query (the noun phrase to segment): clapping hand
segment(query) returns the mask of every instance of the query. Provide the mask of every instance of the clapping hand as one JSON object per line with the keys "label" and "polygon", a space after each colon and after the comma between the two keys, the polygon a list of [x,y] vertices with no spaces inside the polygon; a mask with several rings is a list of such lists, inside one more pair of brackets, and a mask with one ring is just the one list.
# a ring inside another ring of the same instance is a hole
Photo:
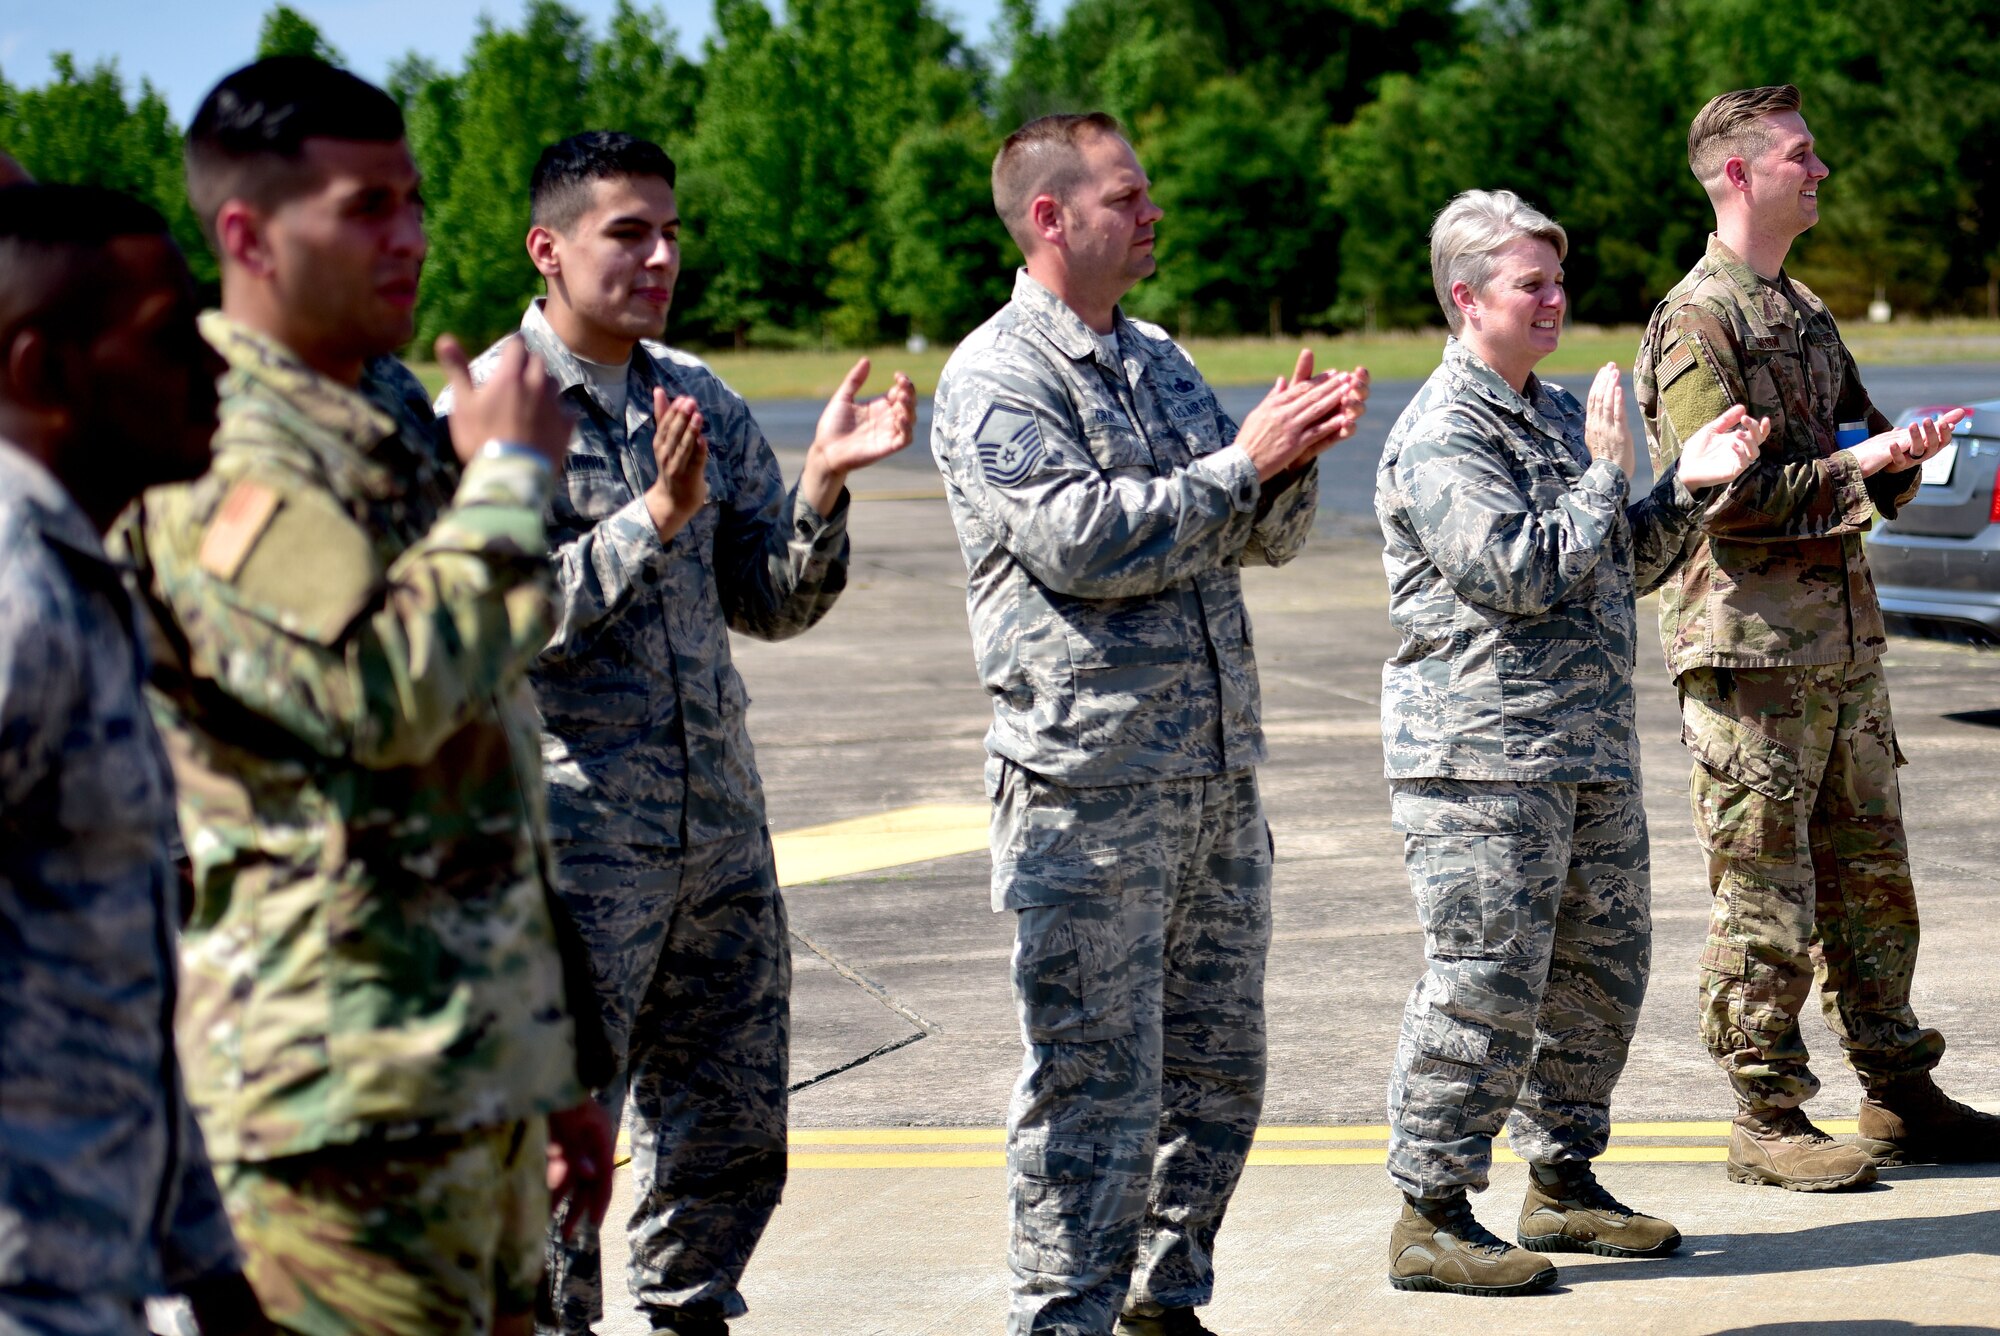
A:
{"label": "clapping hand", "polygon": [[1596,374],[1587,395],[1585,439],[1586,446],[1593,459],[1609,460],[1617,465],[1629,480],[1636,467],[1635,445],[1625,417],[1625,404],[1619,365],[1609,361]]}
{"label": "clapping hand", "polygon": [[1313,374],[1313,352],[1302,349],[1292,375],[1276,377],[1272,390],[1242,421],[1236,443],[1245,449],[1263,482],[1291,468],[1303,465],[1339,441],[1352,435],[1365,409],[1370,380],[1366,368]]}
{"label": "clapping hand", "polygon": [[800,495],[823,516],[836,506],[848,473],[873,464],[907,447],[913,438],[915,418],[915,391],[909,377],[898,370],[887,393],[872,401],[857,404],[856,395],[870,373],[870,360],[864,356],[854,365],[828,403],[819,420],[800,484]]}
{"label": "clapping hand", "polygon": [[653,389],[655,430],[653,445],[657,476],[645,494],[646,505],[662,543],[670,541],[707,502],[706,465],[708,451],[704,418],[691,395],[669,400],[664,389]]}
{"label": "clapping hand", "polygon": [[1677,464],[1680,482],[1690,490],[1716,486],[1733,480],[1754,462],[1771,429],[1770,418],[1750,418],[1747,409],[1740,405],[1734,405],[1693,433],[1683,445]]}
{"label": "clapping hand", "polygon": [[1955,427],[1969,416],[1969,409],[1955,408],[1934,418],[1924,418],[1887,434],[1890,450],[1890,461],[1886,464],[1887,471],[1900,472],[1917,466],[1952,442]]}

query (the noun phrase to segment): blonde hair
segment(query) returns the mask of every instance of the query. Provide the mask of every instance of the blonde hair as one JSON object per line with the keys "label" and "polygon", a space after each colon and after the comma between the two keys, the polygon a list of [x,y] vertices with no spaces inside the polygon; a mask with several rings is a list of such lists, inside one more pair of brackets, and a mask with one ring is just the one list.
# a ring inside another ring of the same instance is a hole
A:
{"label": "blonde hair", "polygon": [[1724,165],[1730,157],[1749,157],[1764,150],[1771,135],[1762,118],[1775,113],[1801,111],[1802,97],[1797,87],[1787,84],[1726,92],[1710,100],[1691,122],[1688,139],[1688,160],[1693,175],[1713,196],[1721,180]]}
{"label": "blonde hair", "polygon": [[1453,284],[1462,282],[1475,291],[1482,289],[1492,276],[1494,253],[1516,239],[1527,237],[1545,241],[1555,249],[1559,261],[1567,257],[1567,234],[1561,226],[1510,191],[1468,190],[1454,197],[1435,219],[1429,237],[1434,290],[1453,334],[1461,331],[1464,319],[1451,296]]}

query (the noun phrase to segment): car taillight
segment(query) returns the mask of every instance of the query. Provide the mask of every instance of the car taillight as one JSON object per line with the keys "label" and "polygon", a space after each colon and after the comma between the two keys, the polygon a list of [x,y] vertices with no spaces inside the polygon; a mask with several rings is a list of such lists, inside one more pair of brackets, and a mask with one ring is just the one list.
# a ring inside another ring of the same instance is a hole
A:
{"label": "car taillight", "polygon": [[1996,470],[1994,489],[1989,511],[1989,522],[2000,524],[2000,470]]}

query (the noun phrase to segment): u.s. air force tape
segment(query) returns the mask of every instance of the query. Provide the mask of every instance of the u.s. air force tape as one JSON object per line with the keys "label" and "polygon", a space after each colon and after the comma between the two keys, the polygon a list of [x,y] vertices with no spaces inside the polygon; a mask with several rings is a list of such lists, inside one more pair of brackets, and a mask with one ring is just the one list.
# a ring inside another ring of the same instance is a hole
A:
{"label": "u.s. air force tape", "polygon": [[988,409],[976,433],[975,442],[983,473],[989,483],[999,487],[1013,487],[1028,477],[1042,456],[1043,447],[1034,413],[1024,408],[996,404]]}

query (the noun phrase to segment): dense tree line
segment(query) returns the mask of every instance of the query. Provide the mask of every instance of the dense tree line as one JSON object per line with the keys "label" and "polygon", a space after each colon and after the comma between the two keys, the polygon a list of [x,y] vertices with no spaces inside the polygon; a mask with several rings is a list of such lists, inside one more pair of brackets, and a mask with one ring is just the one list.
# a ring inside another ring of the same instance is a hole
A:
{"label": "dense tree line", "polygon": [[[1636,321],[1695,257],[1707,228],[1706,204],[1685,169],[1684,127],[1705,98],[1727,87],[1791,80],[1804,88],[1808,118],[1832,167],[1823,223],[1796,252],[1796,268],[1844,313],[1882,292],[1902,310],[1994,315],[2000,293],[2000,6],[1973,0],[1073,0],[1053,28],[1038,24],[1032,0],[1006,0],[999,30],[977,45],[919,0],[714,0],[714,29],[697,56],[683,52],[663,13],[622,0],[601,32],[557,0],[531,0],[513,27],[483,20],[456,70],[410,55],[390,74],[431,199],[433,251],[422,294],[422,337],[449,327],[478,342],[510,326],[537,283],[522,253],[528,174],[540,145],[585,127],[626,128],[661,141],[680,164],[687,259],[674,322],[677,340],[708,344],[871,343],[915,333],[954,340],[1005,298],[1015,257],[989,206],[987,167],[1005,130],[1042,111],[1103,107],[1127,123],[1164,208],[1158,277],[1133,292],[1132,308],[1190,334],[1435,323],[1423,242],[1430,217],[1458,189],[1514,188],[1566,223],[1575,243],[1568,269],[1580,318]],[[129,97],[115,68],[63,59],[39,89],[0,84],[0,140],[40,176],[120,185],[162,205],[186,247],[207,264],[181,193],[177,128],[150,84]],[[281,5],[266,17],[259,51],[337,55],[306,16]]]}

